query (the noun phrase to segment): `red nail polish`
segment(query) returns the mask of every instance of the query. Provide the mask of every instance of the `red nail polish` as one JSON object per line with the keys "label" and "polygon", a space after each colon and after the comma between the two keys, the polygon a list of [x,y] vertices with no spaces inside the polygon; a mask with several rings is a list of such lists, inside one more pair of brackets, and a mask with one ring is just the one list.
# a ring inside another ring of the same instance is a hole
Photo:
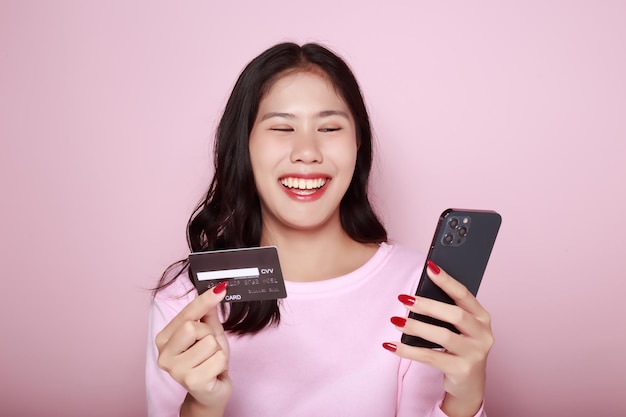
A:
{"label": "red nail polish", "polygon": [[392,343],[385,342],[382,346],[387,350],[392,351],[390,352],[395,352],[397,349],[397,345],[396,345]]}
{"label": "red nail polish", "polygon": [[395,316],[391,318],[391,322],[395,325],[399,327],[404,327],[406,323],[406,318],[404,318]]}
{"label": "red nail polish", "polygon": [[226,290],[228,286],[228,281],[223,281],[221,282],[213,288],[213,292],[216,294],[218,294]]}
{"label": "red nail polish", "polygon": [[404,305],[411,306],[416,302],[416,298],[412,296],[403,294],[402,294],[398,296],[398,300],[404,304]]}
{"label": "red nail polish", "polygon": [[427,263],[429,269],[436,275],[440,273],[440,269],[435,263],[430,260],[428,260]]}

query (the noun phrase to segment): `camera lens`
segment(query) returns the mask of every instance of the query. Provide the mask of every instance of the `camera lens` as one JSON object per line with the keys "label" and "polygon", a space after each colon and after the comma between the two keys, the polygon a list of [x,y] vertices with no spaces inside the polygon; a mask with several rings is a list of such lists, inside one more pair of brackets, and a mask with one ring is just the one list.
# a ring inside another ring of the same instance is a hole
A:
{"label": "camera lens", "polygon": [[455,228],[458,226],[459,222],[457,218],[452,218],[449,222],[449,227],[454,229]]}
{"label": "camera lens", "polygon": [[466,227],[461,227],[458,232],[458,233],[460,237],[464,237],[466,236],[468,231]]}
{"label": "camera lens", "polygon": [[444,235],[443,240],[444,244],[449,245],[453,243],[454,238],[452,234],[447,233],[447,234]]}

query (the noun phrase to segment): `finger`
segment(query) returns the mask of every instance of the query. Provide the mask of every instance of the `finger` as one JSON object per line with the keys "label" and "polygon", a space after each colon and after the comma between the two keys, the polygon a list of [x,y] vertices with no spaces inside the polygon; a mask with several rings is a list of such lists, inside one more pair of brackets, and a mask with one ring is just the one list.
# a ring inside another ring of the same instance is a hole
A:
{"label": "finger", "polygon": [[228,365],[228,358],[224,351],[220,349],[209,358],[201,363],[186,374],[182,382],[188,391],[212,390],[214,385],[222,378],[227,377]]}
{"label": "finger", "polygon": [[203,317],[202,322],[207,324],[210,328],[212,333],[220,346],[226,351],[227,355],[229,354],[229,346],[223,326],[221,322],[217,313],[217,309],[213,309],[211,312]]}
{"label": "finger", "polygon": [[210,334],[201,339],[187,350],[178,355],[171,357],[169,365],[169,369],[164,369],[170,373],[174,379],[181,380],[185,378],[189,372],[211,358],[214,355],[221,350],[221,348],[213,336]]}
{"label": "finger", "polygon": [[406,306],[409,310],[415,313],[431,317],[451,324],[458,329],[461,333],[469,336],[479,334],[483,331],[484,325],[472,314],[457,305],[453,305],[423,297],[415,297],[415,303],[411,306]]}
{"label": "finger", "polygon": [[463,350],[467,337],[458,334],[444,327],[408,318],[393,317],[391,321],[402,333],[412,336],[416,336],[437,344],[444,347],[448,351],[455,353]]}
{"label": "finger", "polygon": [[189,362],[190,368],[196,367],[211,357],[220,350],[223,350],[221,346],[217,341],[214,335],[210,334],[199,340],[185,352],[185,360]]}
{"label": "finger", "polygon": [[226,294],[226,282],[222,282],[211,290],[206,291],[197,297],[178,313],[163,329],[156,337],[156,343],[159,347],[165,344],[169,340],[171,336],[181,324],[187,321],[195,321],[199,320],[217,306],[223,299]]}
{"label": "finger", "polygon": [[216,377],[228,370],[228,357],[225,352],[221,349],[219,349],[209,358],[194,368],[194,370],[199,370],[204,372],[208,375],[214,376]]}
{"label": "finger", "polygon": [[384,343],[383,347],[401,357],[413,360],[433,367],[447,374],[458,368],[463,363],[458,357],[450,354],[440,349],[435,349],[410,346],[402,343],[394,342],[392,343]]}
{"label": "finger", "polygon": [[226,356],[222,350],[220,348],[210,356],[190,367],[191,361],[181,361],[171,370],[170,375],[190,392],[197,391],[210,391],[221,375],[227,372],[227,365],[228,361]]}
{"label": "finger", "polygon": [[453,299],[456,304],[457,305],[475,316],[482,321],[489,321],[489,315],[476,298],[465,286],[445,272],[445,271],[433,263],[429,262],[427,273],[430,279]]}
{"label": "finger", "polygon": [[188,321],[181,324],[175,331],[164,345],[160,349],[161,355],[166,355],[175,356],[187,350],[199,340],[204,338],[212,333],[211,327],[204,323],[196,321]]}

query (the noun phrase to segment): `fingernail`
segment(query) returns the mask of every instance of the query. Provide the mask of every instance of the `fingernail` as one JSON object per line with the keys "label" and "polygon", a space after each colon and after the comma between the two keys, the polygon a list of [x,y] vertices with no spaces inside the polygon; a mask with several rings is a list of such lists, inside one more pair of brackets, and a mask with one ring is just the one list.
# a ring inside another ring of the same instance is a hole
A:
{"label": "fingernail", "polygon": [[216,294],[218,294],[226,290],[228,286],[228,281],[223,281],[221,282],[213,288],[213,292]]}
{"label": "fingernail", "polygon": [[406,318],[404,318],[395,316],[391,318],[391,322],[396,326],[400,327],[404,327],[406,323]]}
{"label": "fingernail", "polygon": [[392,343],[385,342],[382,346],[387,350],[393,352],[395,352],[397,349],[397,345],[396,345]]}
{"label": "fingernail", "polygon": [[398,300],[404,304],[404,305],[411,306],[416,302],[416,298],[412,296],[403,294],[402,294],[398,296]]}
{"label": "fingernail", "polygon": [[428,260],[427,263],[429,269],[436,275],[440,273],[440,269],[435,263],[430,260]]}

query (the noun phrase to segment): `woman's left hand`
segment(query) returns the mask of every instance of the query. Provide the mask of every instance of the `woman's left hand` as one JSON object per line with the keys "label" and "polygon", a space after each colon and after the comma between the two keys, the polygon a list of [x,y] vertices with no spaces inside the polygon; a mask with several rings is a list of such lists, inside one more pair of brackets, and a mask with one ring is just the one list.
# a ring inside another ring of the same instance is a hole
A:
{"label": "woman's left hand", "polygon": [[401,332],[429,340],[442,346],[443,350],[415,347],[400,343],[385,343],[384,347],[400,356],[435,367],[444,373],[444,389],[446,393],[442,406],[443,411],[451,417],[469,417],[475,415],[482,405],[485,390],[487,357],[494,341],[491,329],[491,320],[490,316],[468,289],[430,261],[427,270],[429,278],[450,296],[457,305],[453,305],[426,298],[403,295],[398,298],[410,311],[435,318],[453,324],[460,332],[459,335],[445,328],[408,318],[393,317],[392,321]]}

